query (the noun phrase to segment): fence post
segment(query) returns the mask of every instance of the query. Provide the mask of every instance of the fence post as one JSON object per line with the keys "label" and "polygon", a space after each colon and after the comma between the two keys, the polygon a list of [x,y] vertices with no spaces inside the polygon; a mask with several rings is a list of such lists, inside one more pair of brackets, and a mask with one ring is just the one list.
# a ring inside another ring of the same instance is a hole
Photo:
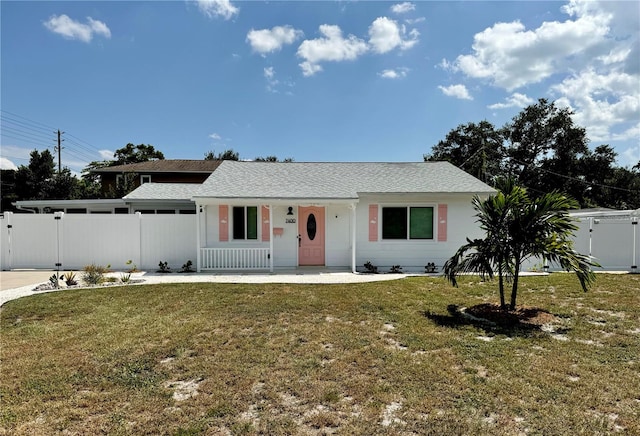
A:
{"label": "fence post", "polygon": [[[9,270],[12,270],[13,260],[12,233],[12,226],[13,228],[12,222],[13,212],[5,212],[4,214],[6,218],[7,222],[6,230],[7,234],[7,245],[6,250],[3,250],[7,256],[6,261],[4,266]],[[2,229],[3,233],[6,229]]]}
{"label": "fence post", "polygon": [[145,269],[143,265],[143,247],[142,232],[143,234],[142,225],[143,227],[142,220],[142,212],[136,212],[135,214],[137,218],[136,226],[138,231],[138,245],[137,243],[138,251],[138,259],[139,263],[136,265],[140,265],[140,268]]}
{"label": "fence post", "polygon": [[632,259],[631,272],[634,273],[638,272],[637,268],[636,256],[636,252],[637,248],[636,243],[637,238],[636,237],[637,233],[638,222],[637,218],[632,218],[632,226],[633,230],[632,241]]}
{"label": "fence post", "polygon": [[64,212],[56,212],[54,215],[54,219],[56,222],[56,234],[57,256],[55,265],[56,273],[56,286],[59,287],[58,282],[61,268],[63,264],[62,254],[63,252],[63,241],[64,237],[63,226],[63,222]]}

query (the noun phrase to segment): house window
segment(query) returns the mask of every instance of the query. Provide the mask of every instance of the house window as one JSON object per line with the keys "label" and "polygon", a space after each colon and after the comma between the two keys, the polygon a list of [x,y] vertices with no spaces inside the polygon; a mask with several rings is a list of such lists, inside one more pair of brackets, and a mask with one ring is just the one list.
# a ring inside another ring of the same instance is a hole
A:
{"label": "house window", "polygon": [[382,238],[391,240],[422,239],[433,239],[433,207],[382,207]]}
{"label": "house window", "polygon": [[141,184],[150,183],[151,181],[151,175],[141,175],[140,178],[140,182]]}
{"label": "house window", "polygon": [[253,240],[257,239],[258,235],[257,210],[257,206],[245,206],[243,207],[233,207],[233,238],[236,240]]}

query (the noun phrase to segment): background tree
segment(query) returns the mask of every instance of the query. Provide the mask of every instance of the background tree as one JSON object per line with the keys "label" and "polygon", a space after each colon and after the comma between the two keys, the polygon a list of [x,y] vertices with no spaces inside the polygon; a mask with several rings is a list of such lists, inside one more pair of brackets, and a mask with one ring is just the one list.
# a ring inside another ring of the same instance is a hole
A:
{"label": "background tree", "polygon": [[115,151],[114,156],[114,163],[110,166],[144,162],[154,160],[164,160],[164,156],[162,152],[155,149],[153,145],[142,144],[134,145],[129,142],[126,146]]}
{"label": "background tree", "polygon": [[575,125],[572,118],[573,114],[569,109],[557,107],[554,102],[541,99],[536,103],[525,108],[501,128],[497,129],[486,121],[461,125],[448,133],[446,137],[432,148],[432,153],[424,156],[424,160],[446,160],[484,181],[490,184],[495,176],[509,176],[515,178],[518,184],[527,188],[529,195],[536,197],[555,190],[565,192],[578,201],[581,207],[639,208],[640,163],[631,169],[616,167],[616,153],[609,145],[600,145],[592,151],[588,146],[589,140],[583,127]]}
{"label": "background tree", "polygon": [[575,272],[584,291],[588,289],[596,279],[591,267],[598,265],[587,256],[573,250],[573,234],[578,228],[567,212],[579,205],[576,201],[555,191],[535,198],[529,197],[525,188],[518,186],[513,179],[498,180],[499,192],[482,201],[476,196],[473,201],[473,207],[481,227],[485,232],[485,237],[466,242],[445,264],[443,270],[445,276],[453,285],[457,285],[457,276],[464,273],[475,272],[491,279],[497,272],[500,280],[499,289],[502,309],[506,308],[503,285],[503,277],[512,283],[509,310],[515,310],[521,265],[529,258],[541,258],[558,265],[564,270]]}
{"label": "background tree", "polygon": [[15,178],[17,170],[0,170],[0,200],[1,198],[0,210],[1,212],[14,210],[12,203],[18,200],[16,189]]}
{"label": "background tree", "polygon": [[[152,145],[146,144],[141,144],[135,145],[129,142],[127,145],[115,151],[113,160],[94,161],[89,163],[82,171],[82,185],[85,198],[100,198],[101,194],[101,184],[100,175],[92,171],[108,167],[149,161],[154,160],[164,160],[164,154]],[[120,198],[130,192],[134,187],[131,181],[132,177],[127,178],[127,174],[125,174],[124,181],[117,187],[111,190],[108,194],[108,198]]]}
{"label": "background tree", "polygon": [[30,160],[28,166],[21,165],[16,172],[15,177],[15,193],[18,200],[26,200],[47,199],[50,192],[49,188],[55,172],[55,166],[53,156],[49,150],[45,150],[41,152],[34,150],[30,154]]}
{"label": "background tree", "polygon": [[240,160],[239,153],[234,151],[233,149],[229,149],[219,153],[216,155],[214,151],[210,151],[205,154],[205,160],[229,160],[238,161]]}
{"label": "background tree", "polygon": [[503,129],[507,143],[506,147],[508,160],[508,175],[515,178],[519,184],[538,194],[552,191],[561,186],[562,190],[583,204],[586,185],[580,181],[585,166],[582,160],[589,154],[588,141],[585,128],[574,125],[570,109],[556,107],[554,103],[541,98],[537,103],[524,108],[511,122],[506,124]]}
{"label": "background tree", "polygon": [[449,132],[444,139],[432,148],[431,154],[423,156],[425,161],[448,161],[485,182],[489,182],[504,172],[504,162],[505,152],[503,144],[504,140],[502,132],[498,130],[488,121],[482,121],[478,124],[472,123],[464,124]]}

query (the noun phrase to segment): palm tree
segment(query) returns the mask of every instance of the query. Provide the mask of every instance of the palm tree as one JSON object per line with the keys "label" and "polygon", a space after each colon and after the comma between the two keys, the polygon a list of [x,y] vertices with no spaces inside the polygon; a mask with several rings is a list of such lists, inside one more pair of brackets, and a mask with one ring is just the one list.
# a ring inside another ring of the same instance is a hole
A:
{"label": "palm tree", "polygon": [[524,261],[534,256],[559,265],[564,269],[575,272],[585,292],[595,281],[595,276],[591,268],[598,265],[589,257],[576,252],[573,248],[572,236],[577,227],[567,212],[578,206],[577,202],[558,192],[549,193],[532,200],[524,188],[516,185],[513,179],[500,179],[497,184],[499,192],[483,201],[476,197],[472,201],[481,228],[486,234],[485,238],[469,240],[445,263],[443,270],[446,278],[456,287],[456,276],[465,273],[478,273],[484,278],[492,279],[498,273],[501,308],[506,309],[504,290],[504,280],[511,282],[512,288],[509,309],[515,310],[520,269]]}

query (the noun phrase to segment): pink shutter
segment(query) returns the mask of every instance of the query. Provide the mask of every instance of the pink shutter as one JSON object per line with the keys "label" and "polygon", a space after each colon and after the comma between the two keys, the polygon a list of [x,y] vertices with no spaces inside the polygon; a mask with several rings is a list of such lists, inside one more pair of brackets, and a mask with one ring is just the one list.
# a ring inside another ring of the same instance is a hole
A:
{"label": "pink shutter", "polygon": [[378,204],[369,204],[369,241],[374,242],[378,240]]}
{"label": "pink shutter", "polygon": [[447,204],[439,204],[438,207],[438,228],[437,226],[438,231],[438,235],[437,240],[440,242],[447,242]]}
{"label": "pink shutter", "polygon": [[223,241],[225,242],[229,240],[229,230],[228,215],[228,211],[229,207],[226,205],[219,205],[219,241]]}
{"label": "pink shutter", "polygon": [[262,242],[266,242],[270,240],[270,230],[269,213],[269,209],[266,205],[261,207],[262,223]]}

